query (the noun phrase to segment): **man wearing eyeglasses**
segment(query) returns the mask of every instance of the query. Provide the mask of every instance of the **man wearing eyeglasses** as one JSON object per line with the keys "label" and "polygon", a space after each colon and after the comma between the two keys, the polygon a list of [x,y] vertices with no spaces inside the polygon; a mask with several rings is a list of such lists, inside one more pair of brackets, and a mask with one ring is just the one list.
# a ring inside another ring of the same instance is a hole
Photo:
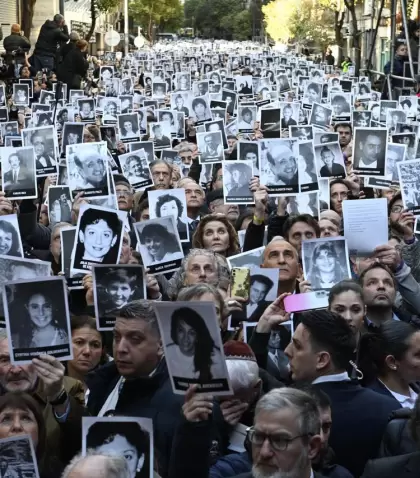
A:
{"label": "man wearing eyeglasses", "polygon": [[45,140],[44,136],[37,132],[35,132],[32,136],[30,140],[31,144],[34,148],[36,157],[36,167],[37,171],[55,167],[56,165],[54,158],[48,154],[45,150]]}

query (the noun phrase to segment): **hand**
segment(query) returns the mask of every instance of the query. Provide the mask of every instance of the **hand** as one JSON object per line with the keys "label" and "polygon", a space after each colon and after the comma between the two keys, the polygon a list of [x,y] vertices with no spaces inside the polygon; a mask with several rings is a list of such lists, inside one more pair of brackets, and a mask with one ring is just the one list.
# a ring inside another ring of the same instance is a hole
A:
{"label": "hand", "polygon": [[161,296],[159,284],[155,276],[148,274],[149,270],[150,269],[146,269],[146,281],[147,297],[151,299],[151,300],[155,300],[159,298]]}
{"label": "hand", "polygon": [[281,196],[279,198],[278,196],[277,215],[277,216],[282,217],[286,216],[287,210],[287,202],[285,197]]}
{"label": "hand", "polygon": [[53,401],[60,395],[64,388],[64,382],[65,368],[62,363],[55,358],[49,355],[41,355],[37,358],[33,358],[32,362],[38,376],[42,381],[44,385],[44,390],[47,397],[48,401]]}
{"label": "hand", "polygon": [[88,306],[93,306],[94,304],[93,282],[92,274],[88,274],[84,276],[82,280],[82,284],[84,288],[86,291],[86,297],[85,295],[86,302]]}
{"label": "hand", "polygon": [[256,192],[259,187],[260,183],[260,181],[258,177],[254,176],[255,177],[252,177],[249,184],[249,188],[252,192]]}
{"label": "hand", "polygon": [[300,293],[306,293],[314,291],[313,290],[310,281],[304,280],[302,279],[299,283],[299,289]]}
{"label": "hand", "polygon": [[281,324],[290,320],[290,314],[286,312],[284,304],[284,299],[291,293],[283,293],[267,308],[261,317],[257,325],[256,330],[259,333],[268,333],[272,331],[272,329]]}
{"label": "hand", "polygon": [[412,212],[408,211],[409,210],[404,210],[401,214],[397,222],[402,228],[403,230],[404,239],[405,241],[409,241],[413,239],[414,237],[414,226],[416,218],[415,217]]}
{"label": "hand", "polygon": [[211,414],[213,409],[213,398],[211,395],[203,394],[197,394],[198,385],[194,385],[189,387],[185,396],[185,402],[182,408],[183,413],[186,420],[190,422],[198,422],[207,420]]}
{"label": "hand", "polygon": [[5,215],[12,214],[13,212],[13,206],[11,201],[5,197],[5,193],[4,192],[0,192],[0,215]]}
{"label": "hand", "polygon": [[358,176],[353,172],[348,176],[347,175],[346,181],[354,197],[355,196],[359,196],[360,190],[360,177]]}
{"label": "hand", "polygon": [[80,208],[82,204],[88,204],[88,200],[84,199],[83,197],[84,191],[80,191],[76,196],[73,202],[72,209],[73,215],[74,213],[75,218],[72,218],[72,222],[76,225],[78,217],[79,216]]}
{"label": "hand", "polygon": [[248,404],[235,399],[231,399],[233,400],[228,400],[221,402],[220,407],[225,422],[232,426],[236,426],[239,422],[243,414],[248,408]]}
{"label": "hand", "polygon": [[259,186],[259,187],[254,193],[254,198],[255,206],[254,215],[259,219],[264,220],[265,216],[266,207],[268,202],[268,196],[267,187],[265,186]]}
{"label": "hand", "polygon": [[243,310],[243,305],[247,302],[245,299],[238,297],[230,297],[226,299],[225,300],[224,315],[225,317],[229,317],[234,311],[238,311],[239,312]]}
{"label": "hand", "polygon": [[400,254],[398,250],[393,246],[388,244],[384,244],[375,248],[374,256],[378,262],[389,267],[393,271],[395,271],[401,263],[402,259]]}

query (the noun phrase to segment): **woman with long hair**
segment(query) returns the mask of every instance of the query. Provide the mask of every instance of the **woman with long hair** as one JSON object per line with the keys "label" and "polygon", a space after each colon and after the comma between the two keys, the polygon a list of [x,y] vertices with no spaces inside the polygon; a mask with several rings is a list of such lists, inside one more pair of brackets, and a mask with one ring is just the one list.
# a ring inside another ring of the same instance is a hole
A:
{"label": "woman with long hair", "polygon": [[228,219],[224,215],[218,214],[210,214],[201,219],[194,234],[192,241],[193,248],[208,249],[227,257],[240,253],[240,248],[238,235],[235,229]]}
{"label": "woman with long hair", "polygon": [[193,309],[189,307],[181,307],[173,312],[171,319],[171,334],[172,343],[167,345],[168,353],[170,350],[171,356],[171,373],[176,377],[180,377],[198,380],[201,383],[207,383],[217,377],[223,377],[223,368],[221,367],[220,350],[216,345],[209,331],[203,318]]}
{"label": "woman with long hair", "polygon": [[328,243],[321,243],[316,245],[313,250],[310,263],[311,265],[310,269],[307,275],[307,280],[311,282],[312,290],[329,289],[342,280],[349,278],[347,273],[342,267],[334,244]]}
{"label": "woman with long hair", "polygon": [[22,257],[22,252],[20,247],[20,243],[19,236],[15,227],[9,221],[3,220],[0,223],[0,255],[5,255],[17,257]]}
{"label": "woman with long hair", "polygon": [[176,236],[170,232],[168,230],[163,224],[148,224],[143,228],[139,234],[139,238],[142,251],[141,251],[143,258],[148,258],[145,262],[147,265],[181,259],[183,255],[178,243]]}

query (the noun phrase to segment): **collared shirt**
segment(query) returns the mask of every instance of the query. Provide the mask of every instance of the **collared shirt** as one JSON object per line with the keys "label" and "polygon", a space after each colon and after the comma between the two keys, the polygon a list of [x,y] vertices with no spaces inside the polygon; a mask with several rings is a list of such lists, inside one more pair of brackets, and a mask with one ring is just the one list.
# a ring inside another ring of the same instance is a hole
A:
{"label": "collared shirt", "polygon": [[403,408],[407,408],[412,409],[414,406],[418,395],[413,389],[409,388],[410,393],[410,397],[407,396],[393,391],[386,386],[382,381],[378,379],[387,389],[401,405]]}
{"label": "collared shirt", "polygon": [[313,384],[330,382],[349,381],[350,381],[350,378],[347,372],[341,372],[343,373],[334,374],[323,376],[321,376],[315,379],[312,383],[313,386]]}
{"label": "collared shirt", "polygon": [[[368,327],[379,327],[366,316],[365,317],[365,322]],[[401,320],[396,316],[396,315],[394,312],[393,315],[392,320],[399,321]]]}
{"label": "collared shirt", "polygon": [[359,169],[366,169],[364,168],[370,169],[374,169],[378,168],[377,161],[376,161],[372,163],[366,164],[363,160],[363,158],[361,158],[359,162]]}

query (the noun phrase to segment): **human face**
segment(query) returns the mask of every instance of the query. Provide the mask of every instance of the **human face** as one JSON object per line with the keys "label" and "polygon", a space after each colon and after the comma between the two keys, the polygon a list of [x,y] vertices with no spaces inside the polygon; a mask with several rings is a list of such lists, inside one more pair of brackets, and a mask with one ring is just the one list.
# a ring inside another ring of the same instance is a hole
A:
{"label": "human face", "polygon": [[363,145],[363,155],[364,161],[369,164],[377,161],[380,157],[382,149],[381,141],[379,137],[373,135],[369,135]]}
{"label": "human face", "polygon": [[404,381],[406,383],[417,381],[420,379],[420,332],[418,331],[412,334],[408,340],[408,349],[402,358],[396,361],[398,373]]}
{"label": "human face", "polygon": [[0,342],[0,386],[8,392],[29,392],[34,389],[37,381],[37,375],[33,365],[32,364],[26,365],[12,365],[10,362],[10,357],[8,343],[7,339],[2,339]]}
{"label": "human face", "polygon": [[179,152],[179,157],[180,157],[183,164],[186,165],[191,165],[193,160],[191,151],[181,151],[183,152]]}
{"label": "human face", "polygon": [[239,215],[239,209],[238,205],[226,204],[224,204],[223,199],[217,199],[211,203],[211,211],[215,213],[219,213],[224,215],[232,222],[236,221],[238,219]]}
{"label": "human face", "polygon": [[374,268],[366,273],[363,280],[363,288],[366,306],[369,307],[379,307],[390,308],[394,304],[396,293],[392,278],[386,270],[379,268]]}
{"label": "human face", "polygon": [[286,107],[283,111],[283,115],[285,120],[289,120],[290,119],[292,115],[292,111],[291,109]]}
{"label": "human face", "polygon": [[49,300],[40,294],[34,294],[29,300],[28,304],[26,305],[30,318],[31,322],[37,327],[42,329],[50,325],[53,318],[52,315],[52,306]]}
{"label": "human face", "polygon": [[96,261],[106,256],[106,255],[115,244],[117,239],[117,235],[114,236],[114,233],[105,221],[102,219],[95,224],[87,225],[84,232],[80,230],[79,237],[81,242],[84,243],[85,253],[84,258]]}
{"label": "human face", "polygon": [[282,240],[276,240],[269,243],[264,252],[264,261],[261,267],[268,268],[279,268],[279,281],[291,281],[297,279],[299,271],[298,256],[296,250],[289,242]]}
{"label": "human face", "polygon": [[284,351],[289,360],[289,367],[292,379],[294,382],[301,381],[312,381],[316,378],[317,374],[318,353],[316,353],[312,350],[312,346],[310,342],[310,332],[301,324],[299,324],[295,331],[291,341]]}
{"label": "human face", "polygon": [[124,458],[128,466],[130,473],[130,477],[133,478],[136,476],[136,471],[139,464],[139,459],[142,458],[138,456],[138,452],[135,446],[129,443],[125,437],[121,435],[116,435],[111,442],[103,444],[95,449],[96,452],[101,453],[109,454],[109,453],[120,456]]}
{"label": "human face", "polygon": [[223,254],[228,250],[230,240],[228,231],[226,227],[222,222],[218,221],[211,221],[205,225],[203,229],[203,245],[205,249],[213,250],[215,252]]}
{"label": "human face", "polygon": [[173,200],[163,204],[161,207],[160,212],[161,217],[171,216],[178,217],[178,208],[176,203],[175,200]]}
{"label": "human face", "polygon": [[37,156],[42,155],[44,152],[44,141],[42,137],[40,136],[35,136],[33,139],[32,145],[34,146],[35,152]]}
{"label": "human face", "polygon": [[297,410],[288,406],[277,410],[261,410],[255,417],[254,429],[257,434],[264,435],[274,438],[295,439],[289,442],[286,450],[282,451],[278,451],[274,449],[269,441],[265,439],[262,445],[252,444],[252,456],[254,476],[262,478],[278,478],[282,477],[295,478],[309,475],[310,471],[310,460],[314,454],[310,445],[306,445],[302,438],[294,438],[302,435],[299,426],[300,421]]}
{"label": "human face", "polygon": [[127,378],[133,378],[149,375],[156,367],[162,355],[161,344],[158,334],[154,332],[146,322],[140,318],[135,320],[125,319],[117,317],[114,332],[113,349],[115,361],[119,374]]}
{"label": "human face", "polygon": [[116,192],[118,204],[118,208],[119,210],[128,211],[132,209],[133,203],[133,194],[131,190],[128,186],[123,185],[119,185],[117,186],[116,187]]}
{"label": "human face", "polygon": [[10,438],[22,435],[29,435],[35,448],[38,446],[38,424],[34,415],[30,409],[23,410],[12,407],[5,407],[0,413],[0,439]]}
{"label": "human face", "polygon": [[195,181],[189,181],[184,184],[186,198],[187,208],[197,210],[201,208],[204,202],[204,195],[202,190],[199,186]]}
{"label": "human face", "polygon": [[326,165],[330,168],[331,168],[334,162],[334,155],[329,151],[324,153],[321,156],[321,158],[325,165]]}
{"label": "human face", "polygon": [[266,285],[260,282],[256,281],[254,281],[250,288],[250,302],[254,304],[264,300],[268,292],[268,289]]}
{"label": "human face", "polygon": [[182,108],[183,106],[183,99],[180,97],[179,96],[176,100],[176,104],[177,108]]}
{"label": "human face", "polygon": [[362,299],[360,295],[351,290],[348,290],[336,295],[333,299],[330,306],[330,310],[344,318],[350,326],[355,334],[357,332],[361,329],[363,322],[363,318],[365,314],[365,307]]}
{"label": "human face", "polygon": [[15,170],[20,167],[20,161],[18,156],[17,155],[13,155],[9,157],[9,162],[12,169]]}
{"label": "human face", "polygon": [[115,116],[116,112],[116,107],[114,103],[109,103],[108,108],[108,114],[112,116]]}
{"label": "human face", "polygon": [[313,102],[317,101],[318,97],[318,93],[315,89],[311,88],[309,88],[307,92],[308,101]]}
{"label": "human face", "polygon": [[102,355],[102,339],[100,334],[98,331],[87,326],[72,331],[73,359],[69,363],[72,369],[74,369],[79,374],[84,375],[98,366]]}
{"label": "human face", "polygon": [[406,45],[400,45],[396,51],[396,54],[401,57],[405,57],[408,56],[408,49]]}
{"label": "human face", "polygon": [[197,338],[197,333],[194,328],[189,325],[183,321],[179,321],[176,330],[176,334],[178,345],[180,349],[182,354],[191,357],[194,355]]}
{"label": "human face", "polygon": [[12,234],[1,229],[0,230],[0,254],[7,255],[11,248],[13,243],[12,236]]}
{"label": "human face", "polygon": [[315,110],[315,121],[322,123],[325,122],[326,118],[325,110],[323,108],[317,107]]}
{"label": "human face", "polygon": [[82,160],[82,173],[85,179],[90,183],[94,184],[98,183],[103,180],[106,172],[105,167],[104,160],[100,157],[96,155],[90,155]]}
{"label": "human face", "polygon": [[162,240],[159,236],[148,236],[150,237],[145,237],[145,246],[152,257],[155,260],[161,259],[165,254],[164,247]]}
{"label": "human face", "polygon": [[131,176],[140,177],[142,176],[142,171],[143,173],[142,166],[140,159],[136,158],[135,158],[131,160],[129,164],[129,173]]}
{"label": "human face", "polygon": [[217,271],[217,267],[215,261],[208,257],[203,255],[198,255],[190,258],[186,266],[185,275],[184,285],[192,285],[198,283],[208,283],[217,281],[218,276]]}
{"label": "human face", "polygon": [[125,121],[123,125],[123,126],[127,133],[131,132],[133,131],[133,127],[131,121]]}
{"label": "human face", "polygon": [[296,159],[294,157],[291,151],[289,155],[285,156],[282,154],[276,157],[274,151],[273,158],[275,162],[273,170],[280,179],[284,181],[288,181],[292,180],[296,173],[298,167]]}
{"label": "human face", "polygon": [[139,220],[140,222],[143,221],[149,220],[150,218],[149,208],[145,208],[141,213]]}
{"label": "human face", "polygon": [[134,291],[130,286],[130,285],[124,282],[115,281],[108,284],[107,291],[115,307],[119,309],[128,303]]}
{"label": "human face", "polygon": [[342,213],[342,202],[347,199],[349,191],[346,185],[339,183],[332,185],[330,191],[330,195],[331,205],[333,210],[340,214]]}
{"label": "human face", "polygon": [[321,273],[330,273],[334,270],[335,266],[335,259],[333,255],[332,255],[330,251],[323,249],[321,249],[318,254],[315,260],[315,264],[318,269]]}
{"label": "human face", "polygon": [[316,238],[316,233],[314,228],[308,224],[302,222],[298,222],[293,225],[289,231],[289,241],[291,245],[295,247],[299,254],[301,254],[302,241]]}
{"label": "human face", "polygon": [[168,166],[164,164],[156,164],[152,169],[152,175],[154,183],[155,189],[169,189],[171,182],[171,177],[170,170]]}
{"label": "human face", "polygon": [[106,81],[112,78],[112,74],[110,70],[106,69],[102,71],[102,80]]}
{"label": "human face", "polygon": [[90,104],[86,103],[84,103],[82,107],[82,113],[84,116],[88,116],[91,112],[91,109]]}
{"label": "human face", "polygon": [[195,105],[194,111],[198,117],[204,115],[205,111],[205,105],[200,102]]}
{"label": "human face", "polygon": [[397,199],[393,204],[390,214],[390,220],[393,222],[397,222],[399,219],[404,209],[402,199]]}

